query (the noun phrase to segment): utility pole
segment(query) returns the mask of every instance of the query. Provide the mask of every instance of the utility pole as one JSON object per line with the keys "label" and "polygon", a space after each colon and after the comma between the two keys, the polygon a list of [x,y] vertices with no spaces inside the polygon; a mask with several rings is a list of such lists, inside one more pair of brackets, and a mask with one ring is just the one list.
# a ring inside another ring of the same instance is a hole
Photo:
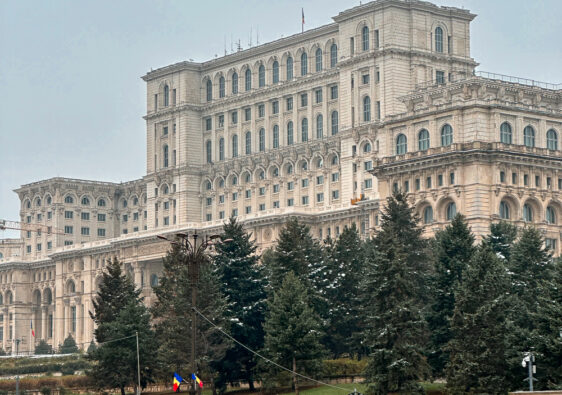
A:
{"label": "utility pole", "polygon": [[[21,340],[16,338],[14,341],[15,341],[16,345],[16,363],[17,361],[19,349],[19,344]],[[17,373],[16,380],[16,395],[18,395],[20,394],[19,389],[19,373]],[[16,370],[17,372],[17,369]]]}
{"label": "utility pole", "polygon": [[536,373],[536,365],[534,364],[535,360],[535,358],[532,352],[533,351],[529,351],[525,357],[522,362],[523,367],[527,366],[528,370],[528,378],[524,380],[529,382],[529,391],[533,393],[533,381],[537,380],[533,378],[533,374]]}
{"label": "utility pole", "polygon": [[138,331],[135,332],[136,336],[136,341],[137,361],[137,366],[138,380],[137,395],[139,395],[141,394],[140,375],[140,365],[139,348]]}

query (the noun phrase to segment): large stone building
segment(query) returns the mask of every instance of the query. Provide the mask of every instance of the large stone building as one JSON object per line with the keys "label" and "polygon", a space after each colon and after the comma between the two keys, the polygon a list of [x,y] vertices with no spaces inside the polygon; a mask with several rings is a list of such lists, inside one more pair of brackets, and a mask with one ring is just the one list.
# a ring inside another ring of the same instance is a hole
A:
{"label": "large stone building", "polygon": [[[20,220],[24,229],[19,240],[5,240],[0,246],[0,345],[13,352],[16,339],[20,341],[20,351],[30,351],[40,338],[56,346],[70,333],[82,346],[91,340],[94,326],[88,315],[99,278],[108,259],[117,256],[150,303],[167,245],[157,240],[155,235],[185,231],[207,234],[218,233],[224,220],[233,215],[242,220],[261,248],[271,246],[287,216],[296,216],[307,223],[319,239],[336,236],[345,226],[355,223],[365,237],[378,225],[379,209],[393,189],[403,189],[419,212],[428,235],[444,226],[457,211],[465,214],[474,232],[482,236],[493,222],[503,218],[517,224],[532,223],[543,231],[548,244],[559,254],[562,211],[562,168],[559,135],[562,131],[562,86],[474,72],[477,64],[470,56],[470,23],[475,16],[468,11],[415,0],[379,0],[341,12],[328,25],[202,63],[182,62],[149,72],[143,78],[147,84],[146,141],[146,177],[123,184],[55,178],[24,185],[16,190],[21,200]],[[31,337],[30,320],[37,336]]]}

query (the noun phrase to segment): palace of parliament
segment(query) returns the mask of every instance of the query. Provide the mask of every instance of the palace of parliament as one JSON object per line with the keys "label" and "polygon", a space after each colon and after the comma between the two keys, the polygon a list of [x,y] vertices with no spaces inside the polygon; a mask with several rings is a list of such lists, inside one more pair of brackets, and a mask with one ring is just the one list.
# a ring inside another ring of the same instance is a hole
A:
{"label": "palace of parliament", "polygon": [[[184,61],[151,71],[142,77],[146,84],[146,176],[123,184],[58,177],[19,186],[21,238],[0,241],[0,348],[14,353],[17,340],[20,352],[30,352],[42,338],[57,348],[70,333],[83,348],[93,339],[94,322],[88,317],[102,272],[109,259],[117,256],[150,305],[169,243],[155,237],[180,231],[205,235],[220,233],[225,220],[236,215],[262,249],[273,245],[284,222],[291,215],[308,224],[316,238],[335,237],[353,222],[365,238],[378,227],[381,208],[394,189],[403,190],[418,213],[427,236],[444,227],[458,211],[465,215],[475,235],[488,233],[490,224],[503,218],[519,226],[530,223],[542,231],[547,245],[559,255],[562,226],[562,86],[474,71],[478,64],[470,55],[470,22],[477,16],[465,9],[442,7],[418,0],[377,0],[341,12],[327,25],[201,63]],[[31,336],[30,321],[36,334]]]}

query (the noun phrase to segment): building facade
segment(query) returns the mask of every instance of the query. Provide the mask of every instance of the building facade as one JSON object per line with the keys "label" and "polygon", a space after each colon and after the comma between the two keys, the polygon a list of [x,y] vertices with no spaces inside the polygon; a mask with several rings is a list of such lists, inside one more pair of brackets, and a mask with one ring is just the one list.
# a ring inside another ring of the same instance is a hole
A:
{"label": "building facade", "polygon": [[[57,347],[70,333],[83,348],[92,340],[94,326],[89,314],[102,270],[111,257],[119,258],[150,304],[152,286],[158,283],[162,258],[169,246],[157,240],[156,235],[183,231],[216,234],[231,215],[240,219],[262,249],[272,246],[287,216],[296,216],[308,224],[317,238],[335,237],[348,225],[355,223],[365,237],[378,226],[379,210],[395,188],[404,191],[417,210],[428,235],[444,227],[457,212],[463,212],[476,235],[484,235],[492,222],[504,219],[520,225],[531,223],[543,231],[548,245],[559,254],[562,210],[562,167],[559,134],[562,130],[562,86],[474,72],[477,64],[470,56],[470,23],[475,16],[470,11],[413,0],[379,0],[341,12],[328,25],[202,63],[182,62],[149,72],[143,78],[147,85],[146,140],[146,175],[141,179],[121,184],[56,178],[21,186],[16,191],[21,199],[22,238],[0,243],[0,344],[14,353],[15,340],[20,339],[20,351],[30,351],[41,338]],[[31,337],[30,320],[37,336]]]}

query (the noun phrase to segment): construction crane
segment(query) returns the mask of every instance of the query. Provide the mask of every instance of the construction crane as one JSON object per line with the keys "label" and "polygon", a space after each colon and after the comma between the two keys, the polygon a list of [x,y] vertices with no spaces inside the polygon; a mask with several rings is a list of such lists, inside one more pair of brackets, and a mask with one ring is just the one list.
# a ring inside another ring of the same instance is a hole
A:
{"label": "construction crane", "polygon": [[43,232],[49,234],[63,234],[65,233],[54,227],[41,224],[30,223],[26,223],[17,221],[13,221],[2,219],[0,219],[0,230],[4,230],[8,229],[13,230],[18,230],[41,233]]}

